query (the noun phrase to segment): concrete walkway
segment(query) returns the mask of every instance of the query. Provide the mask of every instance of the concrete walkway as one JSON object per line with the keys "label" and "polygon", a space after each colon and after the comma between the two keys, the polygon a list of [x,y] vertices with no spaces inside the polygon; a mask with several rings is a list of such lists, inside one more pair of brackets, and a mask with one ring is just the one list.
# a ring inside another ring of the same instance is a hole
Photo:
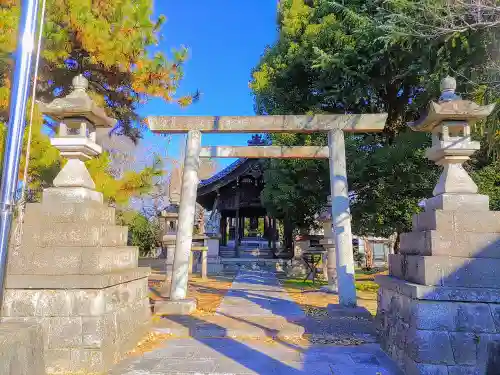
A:
{"label": "concrete walkway", "polygon": [[[202,334],[191,329],[184,331],[184,336],[167,340],[163,347],[149,352],[138,358],[132,358],[120,364],[111,375],[209,374],[218,375],[227,374],[248,375],[252,374],[313,375],[401,375],[392,361],[385,355],[377,344],[367,344],[356,346],[318,345],[303,345],[278,335],[272,335],[273,339],[269,339],[269,331],[263,330],[268,336],[249,339],[243,331],[233,330],[231,335],[227,335],[231,318],[244,323],[249,327],[264,327],[277,333],[279,324],[288,324],[301,327],[306,325],[307,319],[302,311],[280,285],[275,275],[271,272],[242,270],[234,280],[231,290],[227,293],[217,311],[216,315],[201,322],[199,317],[167,317],[167,321],[172,321],[179,326],[187,326],[189,321],[198,321],[205,329]],[[226,335],[212,335],[213,332],[226,332]]]}

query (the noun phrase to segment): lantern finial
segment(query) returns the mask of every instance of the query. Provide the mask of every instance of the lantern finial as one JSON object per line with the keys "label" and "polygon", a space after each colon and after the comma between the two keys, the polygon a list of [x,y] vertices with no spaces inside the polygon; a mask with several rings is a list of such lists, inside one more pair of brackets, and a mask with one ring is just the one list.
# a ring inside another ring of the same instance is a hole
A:
{"label": "lantern finial", "polygon": [[89,83],[87,79],[81,74],[79,75],[74,77],[72,81],[72,84],[75,91],[84,91],[84,92],[88,89]]}

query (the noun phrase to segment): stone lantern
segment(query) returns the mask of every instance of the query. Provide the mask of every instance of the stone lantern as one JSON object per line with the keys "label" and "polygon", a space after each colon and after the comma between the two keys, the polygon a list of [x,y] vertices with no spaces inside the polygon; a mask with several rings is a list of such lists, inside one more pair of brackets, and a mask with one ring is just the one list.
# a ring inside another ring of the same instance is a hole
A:
{"label": "stone lantern", "polygon": [[333,227],[331,211],[331,204],[332,206],[331,196],[328,196],[327,203],[319,216],[318,220],[322,223],[324,235],[324,238],[320,240],[320,244],[326,249],[326,261],[323,266],[329,284],[323,287],[322,291],[330,293],[335,293],[338,291],[337,284],[336,259],[335,246],[335,240],[333,231]]}
{"label": "stone lantern", "polygon": [[86,92],[88,82],[82,75],[73,79],[74,91],[64,98],[59,98],[48,104],[40,104],[42,112],[58,122],[57,134],[52,143],[68,161],[54,181],[55,187],[45,189],[41,203],[27,203],[20,246],[9,249],[4,303],[1,314],[2,320],[36,322],[43,333],[46,373],[105,373],[136,344],[147,331],[151,312],[148,291],[149,267],[138,267],[139,248],[127,245],[128,229],[116,224],[115,209],[102,202],[102,194],[95,191],[95,186],[83,162],[101,153],[101,147],[96,144],[95,127],[111,127],[116,123],[93,103]]}
{"label": "stone lantern", "polygon": [[[178,204],[172,203],[161,211],[160,216],[164,222],[164,228],[161,242],[163,247],[165,251],[166,261],[166,268],[171,267],[173,264],[176,239],[176,235],[178,223],[179,209]],[[167,271],[167,275],[171,273]]]}
{"label": "stone lantern", "polygon": [[470,101],[461,99],[455,92],[456,80],[448,76],[441,83],[442,94],[438,102],[431,102],[428,113],[418,121],[408,125],[415,131],[423,131],[432,133],[432,145],[426,152],[426,157],[444,168],[431,198],[425,200],[425,210],[413,217],[412,232],[401,234],[399,254],[389,254],[389,276],[377,276],[376,281],[380,287],[378,293],[377,319],[382,347],[397,361],[405,374],[484,374],[489,343],[500,335],[498,320],[500,313],[500,288],[498,283],[500,272],[500,212],[489,211],[489,196],[478,194],[478,188],[462,165],[479,147],[479,142],[472,141],[470,128],[473,123],[488,117],[495,105],[482,106]]}
{"label": "stone lantern", "polygon": [[[480,149],[480,143],[472,140],[470,126],[477,121],[489,116],[495,105],[480,106],[473,102],[463,100],[455,94],[456,82],[454,78],[448,77],[441,82],[442,94],[438,102],[431,102],[428,114],[420,120],[409,125],[414,131],[432,132],[432,147],[426,151],[426,157],[438,165],[443,167],[443,171],[433,192],[434,198],[427,199],[425,205],[427,209],[443,209],[461,206],[469,206],[473,207],[477,204],[488,204],[488,197],[476,194],[479,189],[462,165],[475,152]],[[461,194],[463,198],[457,201],[457,194]]]}
{"label": "stone lantern", "polygon": [[103,202],[102,194],[95,191],[95,184],[85,166],[84,162],[102,153],[102,148],[96,142],[96,127],[110,128],[116,124],[116,120],[107,116],[104,110],[96,105],[86,92],[88,88],[88,81],[82,74],[73,79],[73,91],[66,97],[56,99],[48,104],[40,103],[40,108],[43,113],[58,122],[55,137],[51,138],[51,144],[60,151],[61,156],[65,157],[68,161],[53,181],[54,188],[44,189],[43,201],[56,200],[60,202],[83,202],[89,200]]}

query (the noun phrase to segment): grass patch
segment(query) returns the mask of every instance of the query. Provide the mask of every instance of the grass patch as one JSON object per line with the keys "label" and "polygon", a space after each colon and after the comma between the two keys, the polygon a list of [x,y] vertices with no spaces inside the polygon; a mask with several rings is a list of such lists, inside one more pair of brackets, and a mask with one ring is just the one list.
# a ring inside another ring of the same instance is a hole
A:
{"label": "grass patch", "polygon": [[[283,279],[282,281],[285,287],[287,287],[305,290],[314,290],[319,288],[322,286],[327,285],[327,282],[322,280],[320,281],[316,281],[313,285],[312,280],[292,279]],[[356,281],[355,284],[356,290],[370,292],[377,292],[379,287],[376,283],[370,280],[362,280],[360,281]]]}
{"label": "grass patch", "polygon": [[379,288],[379,285],[372,281],[360,281],[355,283],[356,290],[370,292],[377,292]]}

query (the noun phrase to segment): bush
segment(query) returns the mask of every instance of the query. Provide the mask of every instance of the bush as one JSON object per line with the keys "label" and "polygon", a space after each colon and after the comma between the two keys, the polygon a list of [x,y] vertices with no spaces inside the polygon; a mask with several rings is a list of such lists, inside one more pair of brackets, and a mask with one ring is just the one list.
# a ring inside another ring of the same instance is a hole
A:
{"label": "bush", "polygon": [[138,212],[134,211],[125,211],[117,213],[117,222],[121,225],[128,226],[128,246],[135,246],[139,247],[140,256],[146,256],[152,252],[156,248],[158,235],[160,229],[158,223],[150,220]]}

